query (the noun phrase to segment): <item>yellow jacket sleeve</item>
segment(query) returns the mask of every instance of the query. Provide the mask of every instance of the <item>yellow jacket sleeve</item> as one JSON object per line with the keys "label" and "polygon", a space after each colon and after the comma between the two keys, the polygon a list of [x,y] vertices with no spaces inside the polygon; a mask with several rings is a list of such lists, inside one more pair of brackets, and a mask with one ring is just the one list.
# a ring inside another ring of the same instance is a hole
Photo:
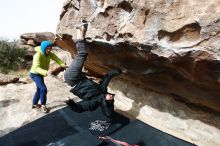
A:
{"label": "yellow jacket sleeve", "polygon": [[65,65],[65,63],[58,57],[53,53],[49,54],[52,55],[49,57],[62,67],[66,66]]}

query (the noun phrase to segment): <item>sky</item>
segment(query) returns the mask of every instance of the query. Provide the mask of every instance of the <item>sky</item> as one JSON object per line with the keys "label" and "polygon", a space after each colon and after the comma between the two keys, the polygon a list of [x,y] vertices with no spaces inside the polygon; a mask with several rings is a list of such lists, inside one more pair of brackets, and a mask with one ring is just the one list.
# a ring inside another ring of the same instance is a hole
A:
{"label": "sky", "polygon": [[62,10],[62,7],[65,0],[0,0],[0,38],[13,39],[19,39],[19,36],[24,33],[35,32],[51,32],[55,33],[56,32],[56,28],[59,21],[59,17]]}

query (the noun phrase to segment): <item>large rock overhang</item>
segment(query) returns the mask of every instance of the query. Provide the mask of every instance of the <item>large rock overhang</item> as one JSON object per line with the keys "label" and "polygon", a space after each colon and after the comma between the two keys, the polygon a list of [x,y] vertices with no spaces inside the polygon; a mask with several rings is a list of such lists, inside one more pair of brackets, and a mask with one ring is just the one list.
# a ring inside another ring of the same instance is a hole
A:
{"label": "large rock overhang", "polygon": [[[220,24],[219,11],[212,13],[213,9],[218,9],[214,2],[204,3],[197,1],[198,9],[194,4],[187,1],[179,1],[176,3],[165,3],[161,0],[153,3],[149,1],[123,1],[119,0],[111,1],[92,1],[86,0],[81,2],[73,0],[69,0],[64,5],[64,9],[60,18],[60,22],[58,26],[57,33],[68,36],[68,39],[62,39],[68,44],[74,44],[69,46],[68,50],[74,55],[75,51],[74,42],[72,42],[71,35],[75,40],[76,32],[75,27],[80,18],[85,18],[89,23],[88,29],[86,34],[89,53],[88,59],[86,63],[86,68],[94,74],[99,75],[112,68],[119,68],[126,69],[127,73],[123,75],[127,79],[146,88],[159,92],[168,94],[178,99],[204,106],[213,110],[220,112],[219,102],[220,104],[220,62],[219,57],[220,51],[220,30]],[[203,9],[203,14],[198,10]],[[187,12],[190,8],[191,13]]]}

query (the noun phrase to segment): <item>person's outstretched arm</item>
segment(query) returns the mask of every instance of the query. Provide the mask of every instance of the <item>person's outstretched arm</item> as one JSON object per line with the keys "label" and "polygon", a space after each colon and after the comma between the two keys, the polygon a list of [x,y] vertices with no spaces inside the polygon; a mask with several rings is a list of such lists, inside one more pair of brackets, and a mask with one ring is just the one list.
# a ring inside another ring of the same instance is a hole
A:
{"label": "person's outstretched arm", "polygon": [[51,52],[50,56],[52,60],[53,60],[62,67],[68,67],[66,65],[56,54],[52,53]]}

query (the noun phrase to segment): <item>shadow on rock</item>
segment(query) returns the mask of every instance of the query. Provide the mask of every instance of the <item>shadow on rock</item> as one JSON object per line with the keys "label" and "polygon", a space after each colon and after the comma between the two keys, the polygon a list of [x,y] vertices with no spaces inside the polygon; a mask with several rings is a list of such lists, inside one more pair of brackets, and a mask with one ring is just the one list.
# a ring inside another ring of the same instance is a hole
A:
{"label": "shadow on rock", "polygon": [[17,99],[10,99],[6,100],[0,101],[0,108],[5,107],[7,107],[11,105],[19,102],[19,100]]}

